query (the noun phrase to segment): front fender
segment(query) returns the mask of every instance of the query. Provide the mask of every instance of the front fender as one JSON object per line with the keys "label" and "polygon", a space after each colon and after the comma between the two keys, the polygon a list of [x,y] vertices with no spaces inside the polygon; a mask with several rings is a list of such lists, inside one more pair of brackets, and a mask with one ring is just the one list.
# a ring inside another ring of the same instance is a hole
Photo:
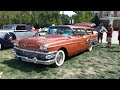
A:
{"label": "front fender", "polygon": [[8,41],[1,38],[0,37],[0,42],[3,46],[4,48],[13,47],[14,46],[13,43]]}
{"label": "front fender", "polygon": [[0,32],[0,38],[3,39],[4,39],[4,36],[8,33],[6,32]]}

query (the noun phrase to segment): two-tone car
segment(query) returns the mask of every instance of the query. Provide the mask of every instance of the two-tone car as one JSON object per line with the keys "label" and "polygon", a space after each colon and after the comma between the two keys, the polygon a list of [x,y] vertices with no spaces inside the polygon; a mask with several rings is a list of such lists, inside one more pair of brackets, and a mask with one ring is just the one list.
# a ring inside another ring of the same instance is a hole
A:
{"label": "two-tone car", "polygon": [[93,47],[93,46],[97,44],[97,34],[94,34],[93,32],[93,28],[81,26],[67,25],[56,25],[58,26],[53,26],[49,27],[48,34],[44,36],[38,36],[29,38],[21,39],[18,43],[17,41],[14,47],[14,53],[15,57],[19,60],[19,59],[26,62],[49,65],[52,64],[56,66],[61,66],[63,64],[67,57],[70,57],[74,55],[84,51],[87,50],[91,51]]}
{"label": "two-tone car", "polygon": [[31,30],[31,25],[21,24],[6,24],[8,25],[4,25],[2,29],[0,29],[0,49],[11,47],[13,47],[14,46],[12,42],[10,41],[18,39],[31,37],[35,35],[37,33],[32,31]]}

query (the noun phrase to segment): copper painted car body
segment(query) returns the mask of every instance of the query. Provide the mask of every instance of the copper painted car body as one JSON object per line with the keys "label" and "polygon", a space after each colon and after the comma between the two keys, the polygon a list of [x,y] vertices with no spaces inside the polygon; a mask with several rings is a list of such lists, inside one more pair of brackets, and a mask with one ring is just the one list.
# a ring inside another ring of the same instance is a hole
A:
{"label": "copper painted car body", "polygon": [[97,44],[97,34],[94,34],[93,32],[93,28],[81,26],[67,25],[60,25],[56,26],[51,26],[48,31],[48,35],[43,36],[39,36],[23,39],[22,39],[17,43],[15,44],[14,49],[14,53],[16,57],[22,59],[23,61],[35,63],[42,64],[47,64],[45,65],[54,64],[57,66],[61,66],[66,58],[67,57],[69,57],[84,51],[88,49],[90,52],[92,49],[93,45]]}

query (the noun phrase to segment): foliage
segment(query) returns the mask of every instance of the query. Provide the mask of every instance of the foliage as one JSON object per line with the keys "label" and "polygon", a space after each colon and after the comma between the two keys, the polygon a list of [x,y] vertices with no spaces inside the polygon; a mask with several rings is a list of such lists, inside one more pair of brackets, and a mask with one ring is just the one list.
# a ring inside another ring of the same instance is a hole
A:
{"label": "foliage", "polygon": [[[41,26],[49,26],[53,24],[57,25],[58,24],[62,24],[61,15],[60,16],[59,11],[1,11],[0,14],[0,22],[1,26],[8,23],[21,23],[19,24],[23,23],[28,24],[33,24],[39,28]],[[15,14],[12,14],[13,13]]]}
{"label": "foliage", "polygon": [[61,15],[62,23],[63,24],[67,24],[68,26],[70,18],[68,15],[61,14],[63,15]]}
{"label": "foliage", "polygon": [[71,17],[75,20],[75,23],[86,22],[91,22],[91,21],[93,18],[92,12],[90,11],[74,11],[76,14]]}
{"label": "foliage", "polygon": [[97,27],[101,22],[98,16],[99,15],[95,15],[95,16],[91,21],[96,24]]}

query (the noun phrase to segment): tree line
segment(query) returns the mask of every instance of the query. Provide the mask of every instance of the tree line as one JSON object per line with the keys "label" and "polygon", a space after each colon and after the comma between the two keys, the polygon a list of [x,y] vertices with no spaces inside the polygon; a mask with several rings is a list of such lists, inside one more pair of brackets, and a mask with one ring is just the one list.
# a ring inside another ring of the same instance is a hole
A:
{"label": "tree line", "polygon": [[73,11],[77,14],[70,16],[64,14],[60,14],[60,11],[0,11],[0,27],[1,27],[5,24],[31,24],[35,26],[36,28],[45,27],[51,26],[53,24],[58,25],[65,24],[69,24],[69,22],[71,19],[75,19],[74,20],[75,23],[86,22],[94,22],[93,19],[94,21],[94,16],[93,16],[91,11]]}

